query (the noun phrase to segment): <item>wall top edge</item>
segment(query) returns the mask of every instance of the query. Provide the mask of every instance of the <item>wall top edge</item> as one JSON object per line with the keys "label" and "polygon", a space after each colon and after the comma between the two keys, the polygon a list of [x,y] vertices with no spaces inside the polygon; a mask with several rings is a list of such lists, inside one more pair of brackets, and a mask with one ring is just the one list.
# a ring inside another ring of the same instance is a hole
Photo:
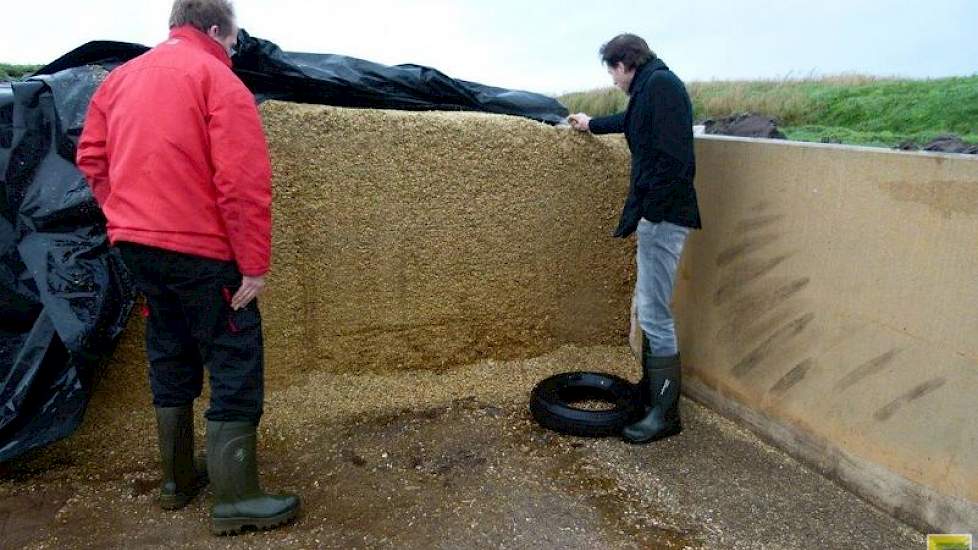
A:
{"label": "wall top edge", "polygon": [[906,151],[877,147],[862,146],[828,143],[820,143],[761,138],[756,138],[716,135],[696,135],[693,140],[711,142],[735,142],[775,147],[836,150],[854,153],[874,153],[884,155],[897,155],[962,160],[978,162],[978,155],[968,154],[934,152],[930,151]]}

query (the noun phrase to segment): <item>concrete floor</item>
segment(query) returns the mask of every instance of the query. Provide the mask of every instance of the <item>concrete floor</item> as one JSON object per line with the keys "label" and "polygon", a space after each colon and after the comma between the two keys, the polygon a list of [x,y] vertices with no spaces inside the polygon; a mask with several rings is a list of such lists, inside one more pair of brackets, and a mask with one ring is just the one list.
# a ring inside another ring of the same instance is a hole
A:
{"label": "concrete floor", "polygon": [[[207,534],[207,495],[175,514],[159,510],[152,501],[158,478],[153,451],[144,444],[152,435],[151,415],[137,415],[121,436],[110,423],[100,429],[97,409],[77,437],[6,466],[0,481],[0,548],[279,548],[285,546],[312,548],[877,548],[924,548],[924,536],[882,513],[705,408],[685,400],[682,404],[686,429],[681,435],[649,446],[631,446],[614,439],[578,439],[550,433],[533,423],[525,406],[532,380],[581,366],[635,376],[626,348],[565,348],[547,356],[526,361],[486,362],[445,373],[415,373],[408,376],[313,376],[303,386],[270,392],[261,448],[265,485],[302,493],[305,511],[296,523],[282,530],[218,539]],[[383,399],[364,399],[364,391],[384,391]]]}

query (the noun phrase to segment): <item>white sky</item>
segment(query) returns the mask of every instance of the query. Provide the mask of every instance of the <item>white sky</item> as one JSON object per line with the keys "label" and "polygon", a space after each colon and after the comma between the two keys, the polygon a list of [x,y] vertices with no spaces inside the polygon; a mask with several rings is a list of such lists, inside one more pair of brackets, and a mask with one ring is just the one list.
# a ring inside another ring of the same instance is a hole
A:
{"label": "white sky", "polygon": [[[236,0],[239,24],[253,35],[278,43],[284,50],[345,54],[387,64],[412,63],[432,66],[452,76],[498,86],[556,93],[602,87],[611,84],[596,54],[601,44],[620,32],[638,33],[685,80],[799,76],[853,72],[890,76],[929,77],[978,75],[978,0],[632,0],[363,0]],[[165,38],[170,0],[6,0],[0,11],[3,17],[0,35],[0,62],[44,64],[90,40],[107,39],[154,45]]]}

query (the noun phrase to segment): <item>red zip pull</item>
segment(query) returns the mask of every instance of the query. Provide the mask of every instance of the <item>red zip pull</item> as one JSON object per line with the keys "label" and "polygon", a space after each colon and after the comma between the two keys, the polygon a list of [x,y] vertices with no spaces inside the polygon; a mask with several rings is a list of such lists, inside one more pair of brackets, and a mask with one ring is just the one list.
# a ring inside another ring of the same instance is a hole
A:
{"label": "red zip pull", "polygon": [[140,311],[141,315],[144,319],[149,318],[150,314],[150,310],[149,305],[145,303],[141,305],[141,309]]}
{"label": "red zip pull", "polygon": [[[233,317],[234,312],[233,308],[228,317],[228,328],[231,333],[236,333],[241,332],[239,328],[236,324]],[[233,296],[229,288],[223,286],[222,291],[222,295],[225,301],[230,308],[232,302]]]}

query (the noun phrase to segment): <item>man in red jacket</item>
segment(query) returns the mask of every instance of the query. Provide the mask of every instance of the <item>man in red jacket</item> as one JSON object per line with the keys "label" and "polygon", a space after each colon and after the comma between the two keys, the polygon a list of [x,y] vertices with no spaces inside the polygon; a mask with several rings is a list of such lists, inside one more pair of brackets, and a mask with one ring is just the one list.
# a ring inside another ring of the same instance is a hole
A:
{"label": "man in red jacket", "polygon": [[[257,426],[263,410],[263,352],[261,322],[256,298],[263,290],[270,260],[271,220],[271,172],[266,142],[254,97],[231,70],[230,54],[239,32],[229,0],[176,0],[172,8],[169,39],[150,51],[114,70],[93,96],[77,151],[77,164],[86,177],[106,217],[109,238],[121,254],[147,304],[146,344],[164,474],[159,503],[166,509],[183,508],[211,477],[216,501],[212,511],[212,530],[216,533],[237,533],[247,527],[270,528],[287,522],[296,515],[300,500],[294,495],[265,495],[258,483],[255,451]],[[205,363],[210,371],[211,403],[207,413],[207,474],[197,470],[193,454],[193,402],[201,393]]]}

